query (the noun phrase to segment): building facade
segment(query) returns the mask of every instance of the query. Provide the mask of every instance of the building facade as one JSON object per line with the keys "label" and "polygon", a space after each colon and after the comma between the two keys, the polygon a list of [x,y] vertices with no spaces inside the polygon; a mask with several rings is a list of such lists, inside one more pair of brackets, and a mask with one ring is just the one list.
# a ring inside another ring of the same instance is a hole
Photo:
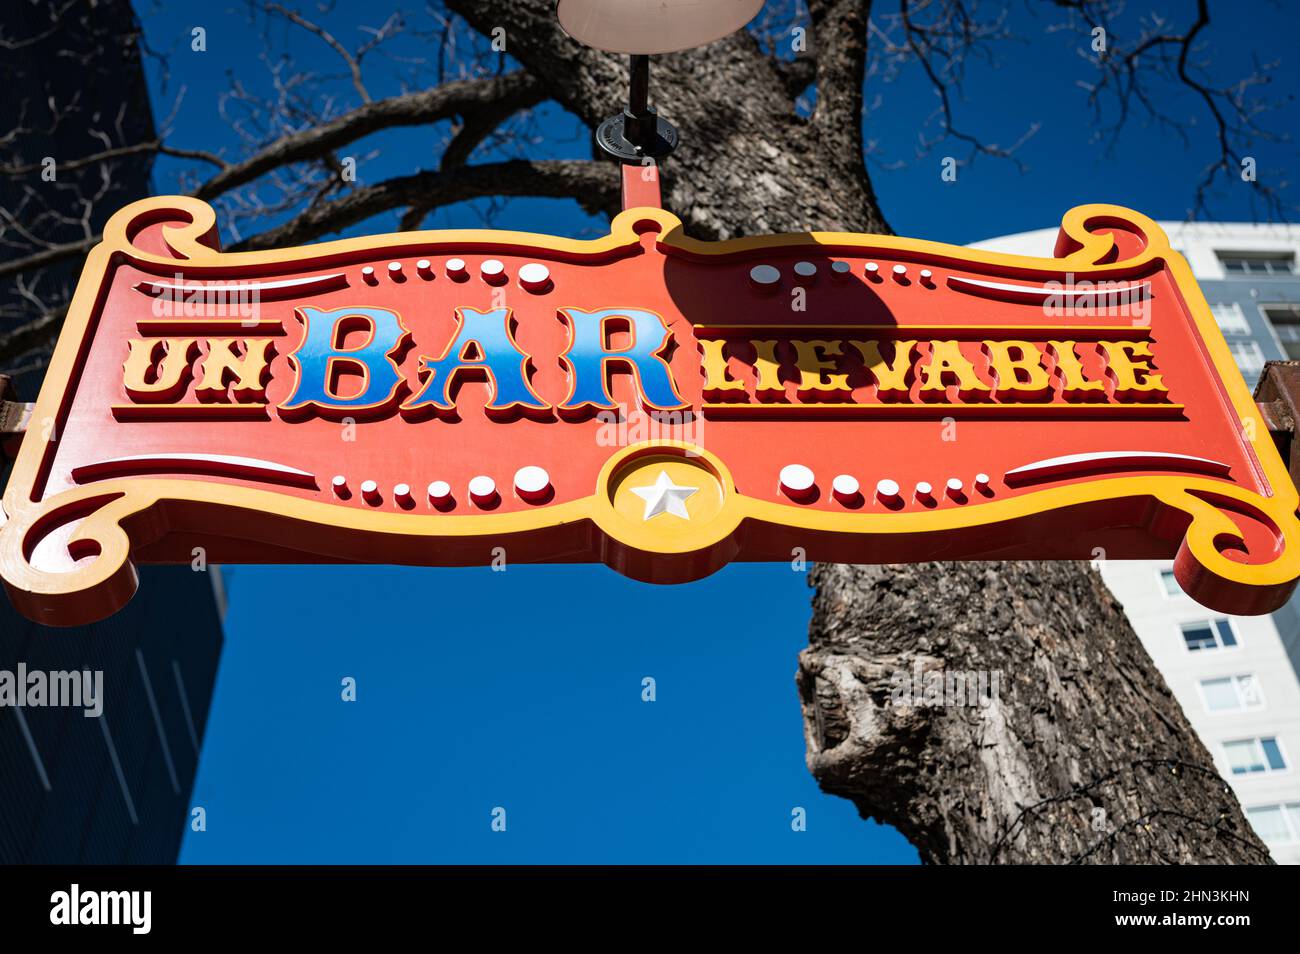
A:
{"label": "building facade", "polygon": [[[1269,617],[1226,617],[1202,607],[1185,595],[1174,581],[1171,562],[1103,561],[1100,571],[1224,776],[1232,785],[1256,830],[1279,863],[1300,864],[1300,623],[1300,597]],[[1300,227],[1243,223],[1161,223],[1176,250],[1188,260],[1248,386],[1253,389],[1267,360],[1300,358]],[[1054,227],[977,242],[974,247],[1024,255],[1051,256],[1057,233]]]}
{"label": "building facade", "polygon": [[[0,590],[0,691],[23,673],[102,673],[101,713],[87,718],[82,707],[4,704],[0,709],[0,863],[174,863],[191,809],[190,796],[223,641],[221,610],[224,597],[215,572],[194,572],[188,567],[142,567],[140,593],[121,613],[97,625],[55,630],[33,624],[14,610]],[[50,159],[52,175],[0,176],[0,243],[5,261],[98,231],[113,210],[152,193],[148,155],[77,167],[71,161],[106,149],[150,141],[156,136],[141,59],[138,22],[128,0],[71,5],[51,0],[29,0],[6,7],[2,18],[7,48],[0,61],[5,96],[0,99],[0,165],[39,169]],[[81,256],[0,281],[0,373],[13,377],[21,400],[35,401],[57,333],[61,314],[81,269]],[[7,463],[0,457],[0,487],[7,481]]]}
{"label": "building facade", "polygon": [[86,716],[87,706],[5,706],[0,714],[0,864],[173,864],[192,810],[190,799],[223,641],[217,598],[208,575],[184,566],[142,568],[142,593],[115,616],[92,626],[53,630],[22,618],[0,598],[0,671],[102,673],[96,715]]}

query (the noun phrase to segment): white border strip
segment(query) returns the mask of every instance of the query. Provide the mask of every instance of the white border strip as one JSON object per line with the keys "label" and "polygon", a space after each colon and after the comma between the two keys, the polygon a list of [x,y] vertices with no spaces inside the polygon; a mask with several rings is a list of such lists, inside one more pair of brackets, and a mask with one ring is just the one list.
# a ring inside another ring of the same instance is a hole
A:
{"label": "white border strip", "polygon": [[[948,285],[956,290],[987,297],[990,291],[1016,294],[1031,299],[1045,301],[1053,296],[1068,301],[1084,300],[1090,307],[1097,299],[1121,298],[1125,301],[1145,300],[1151,298],[1151,285],[1148,281],[1132,285],[1082,290],[1070,285],[1059,283],[1052,287],[1044,285],[1022,285],[988,281],[953,275],[948,277]],[[1063,304],[1063,308],[1071,306]]]}
{"label": "white border strip", "polygon": [[1227,476],[1231,469],[1229,465],[1220,461],[1188,455],[1153,451],[1113,451],[1073,454],[1042,460],[1007,471],[1004,477],[1008,484],[1026,483],[1041,480],[1065,478],[1112,469],[1169,469],[1198,471],[1218,476]]}
{"label": "white border strip", "polygon": [[270,292],[293,290],[297,291],[314,289],[318,286],[339,287],[347,284],[345,273],[334,274],[267,282],[253,282],[198,284],[176,284],[159,281],[142,281],[133,286],[137,291],[156,296],[168,295],[180,298],[195,295],[216,295],[247,298],[252,292],[260,295]]}
{"label": "white border strip", "polygon": [[269,461],[245,457],[197,453],[157,453],[107,459],[73,468],[72,477],[76,483],[85,483],[129,474],[188,471],[241,478],[265,480],[315,486],[315,476],[306,471]]}

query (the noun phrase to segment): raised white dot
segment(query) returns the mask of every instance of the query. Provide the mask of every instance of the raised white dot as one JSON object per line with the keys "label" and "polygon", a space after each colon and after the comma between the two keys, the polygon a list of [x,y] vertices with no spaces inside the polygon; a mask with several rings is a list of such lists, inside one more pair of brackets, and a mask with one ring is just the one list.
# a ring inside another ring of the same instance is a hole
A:
{"label": "raised white dot", "polygon": [[845,277],[851,273],[851,267],[850,263],[842,261],[834,261],[831,266],[832,273],[837,277]]}
{"label": "raised white dot", "polygon": [[948,490],[954,492],[960,492],[963,488],[963,481],[959,478],[954,477],[948,479],[946,485]]}
{"label": "raised white dot", "polygon": [[426,259],[422,259],[417,262],[417,271],[422,274],[431,272],[431,262]]}
{"label": "raised white dot", "polygon": [[893,266],[893,274],[900,277],[905,276],[907,271],[906,266],[900,264]]}
{"label": "raised white dot", "polygon": [[392,262],[387,266],[390,277],[396,278],[401,276],[404,268],[400,262]]}
{"label": "raised white dot", "polygon": [[347,478],[343,475],[337,475],[333,477],[331,482],[334,493],[338,496],[343,497],[348,495]]}
{"label": "raised white dot", "polygon": [[932,495],[933,491],[932,485],[924,480],[916,484],[915,492],[918,497],[928,497]]}
{"label": "raised white dot", "polygon": [[754,266],[750,271],[750,279],[757,285],[764,287],[772,286],[779,282],[781,277],[780,271],[776,267],[769,265],[763,264]]}
{"label": "raised white dot", "polygon": [[446,261],[446,270],[448,275],[453,278],[463,278],[467,273],[466,262],[458,258],[453,258]]}
{"label": "raised white dot", "polygon": [[451,487],[449,483],[441,480],[431,482],[426,490],[431,501],[438,502],[442,502],[448,500],[451,496]]}
{"label": "raised white dot", "polygon": [[928,269],[924,269],[920,271],[919,275],[922,281],[926,281],[927,282],[932,279],[932,271]]}
{"label": "raised white dot", "polygon": [[484,278],[489,279],[494,279],[503,276],[505,271],[505,266],[500,260],[491,259],[483,262],[481,266],[481,273]]}
{"label": "raised white dot", "polygon": [[805,465],[797,464],[790,464],[783,467],[780,472],[779,478],[782,489],[789,495],[798,497],[809,494],[815,486],[815,476],[812,470]]}
{"label": "raised white dot", "polygon": [[550,486],[550,480],[548,472],[540,466],[530,465],[519,469],[514,476],[514,485],[517,492],[526,499],[535,499],[546,494]]}
{"label": "raised white dot", "polygon": [[874,277],[878,274],[879,268],[878,264],[874,262],[870,262],[865,265],[865,271],[869,277]]}
{"label": "raised white dot", "polygon": [[363,497],[369,502],[374,503],[379,500],[378,485],[376,481],[372,480],[367,480],[362,483],[360,488]]}
{"label": "raised white dot", "polygon": [[477,501],[487,501],[492,499],[496,493],[495,481],[491,477],[480,475],[471,479],[469,483],[469,491],[472,498]]}
{"label": "raised white dot", "polygon": [[886,478],[879,480],[876,486],[876,492],[879,497],[886,500],[897,498],[900,490],[899,484],[894,480]]}
{"label": "raised white dot", "polygon": [[817,266],[813,263],[805,261],[801,261],[794,265],[794,271],[798,276],[807,278],[815,276],[817,272]]}
{"label": "raised white dot", "polygon": [[520,268],[518,274],[521,285],[529,290],[538,290],[543,288],[550,282],[550,274],[549,269],[546,265],[539,263],[527,263]]}
{"label": "raised white dot", "polygon": [[851,475],[845,474],[840,474],[833,479],[832,488],[835,495],[842,499],[852,499],[858,496],[860,489],[859,481]]}
{"label": "raised white dot", "polygon": [[370,266],[362,267],[361,273],[364,281],[372,284],[377,281],[374,268]]}
{"label": "raised white dot", "polygon": [[411,492],[409,485],[405,483],[400,483],[394,486],[394,496],[400,499],[406,498],[409,499]]}

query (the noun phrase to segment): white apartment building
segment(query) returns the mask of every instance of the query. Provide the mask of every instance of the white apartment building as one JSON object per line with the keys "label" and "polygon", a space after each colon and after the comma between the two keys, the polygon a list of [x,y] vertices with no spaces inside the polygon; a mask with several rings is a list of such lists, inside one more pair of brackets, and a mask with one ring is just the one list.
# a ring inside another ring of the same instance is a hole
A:
{"label": "white apartment building", "polygon": [[[1226,617],[1204,608],[1182,593],[1173,577],[1170,562],[1105,561],[1099,569],[1226,780],[1230,781],[1250,820],[1279,863],[1300,864],[1300,596],[1270,617]],[[1243,223],[1162,223],[1175,249],[1187,258],[1247,382],[1252,389],[1266,360],[1300,357],[1300,227]],[[1048,228],[976,242],[973,247],[1050,258],[1058,229]]]}

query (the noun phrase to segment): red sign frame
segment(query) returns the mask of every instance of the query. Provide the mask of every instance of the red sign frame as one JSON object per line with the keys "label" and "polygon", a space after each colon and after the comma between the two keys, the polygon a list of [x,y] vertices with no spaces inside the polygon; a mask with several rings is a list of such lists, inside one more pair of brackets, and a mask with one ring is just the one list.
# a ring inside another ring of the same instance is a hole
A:
{"label": "red sign frame", "polygon": [[[1200,603],[1228,613],[1267,613],[1285,602],[1300,575],[1295,490],[1187,265],[1153,221],[1120,206],[1080,206],[1065,215],[1054,259],[1020,257],[891,236],[815,233],[701,242],[685,236],[679,219],[659,208],[629,208],[592,242],[500,231],[410,232],[264,252],[220,253],[213,209],[198,200],[169,196],[136,202],[113,217],[87,263],[3,500],[0,571],[14,605],[35,620],[63,626],[101,618],[121,607],[136,589],[135,562],[467,564],[600,561],[634,578],[667,584],[701,578],[731,560],[873,562],[973,559],[1174,559],[1177,580]],[[254,309],[234,315],[216,296],[246,289]]]}

